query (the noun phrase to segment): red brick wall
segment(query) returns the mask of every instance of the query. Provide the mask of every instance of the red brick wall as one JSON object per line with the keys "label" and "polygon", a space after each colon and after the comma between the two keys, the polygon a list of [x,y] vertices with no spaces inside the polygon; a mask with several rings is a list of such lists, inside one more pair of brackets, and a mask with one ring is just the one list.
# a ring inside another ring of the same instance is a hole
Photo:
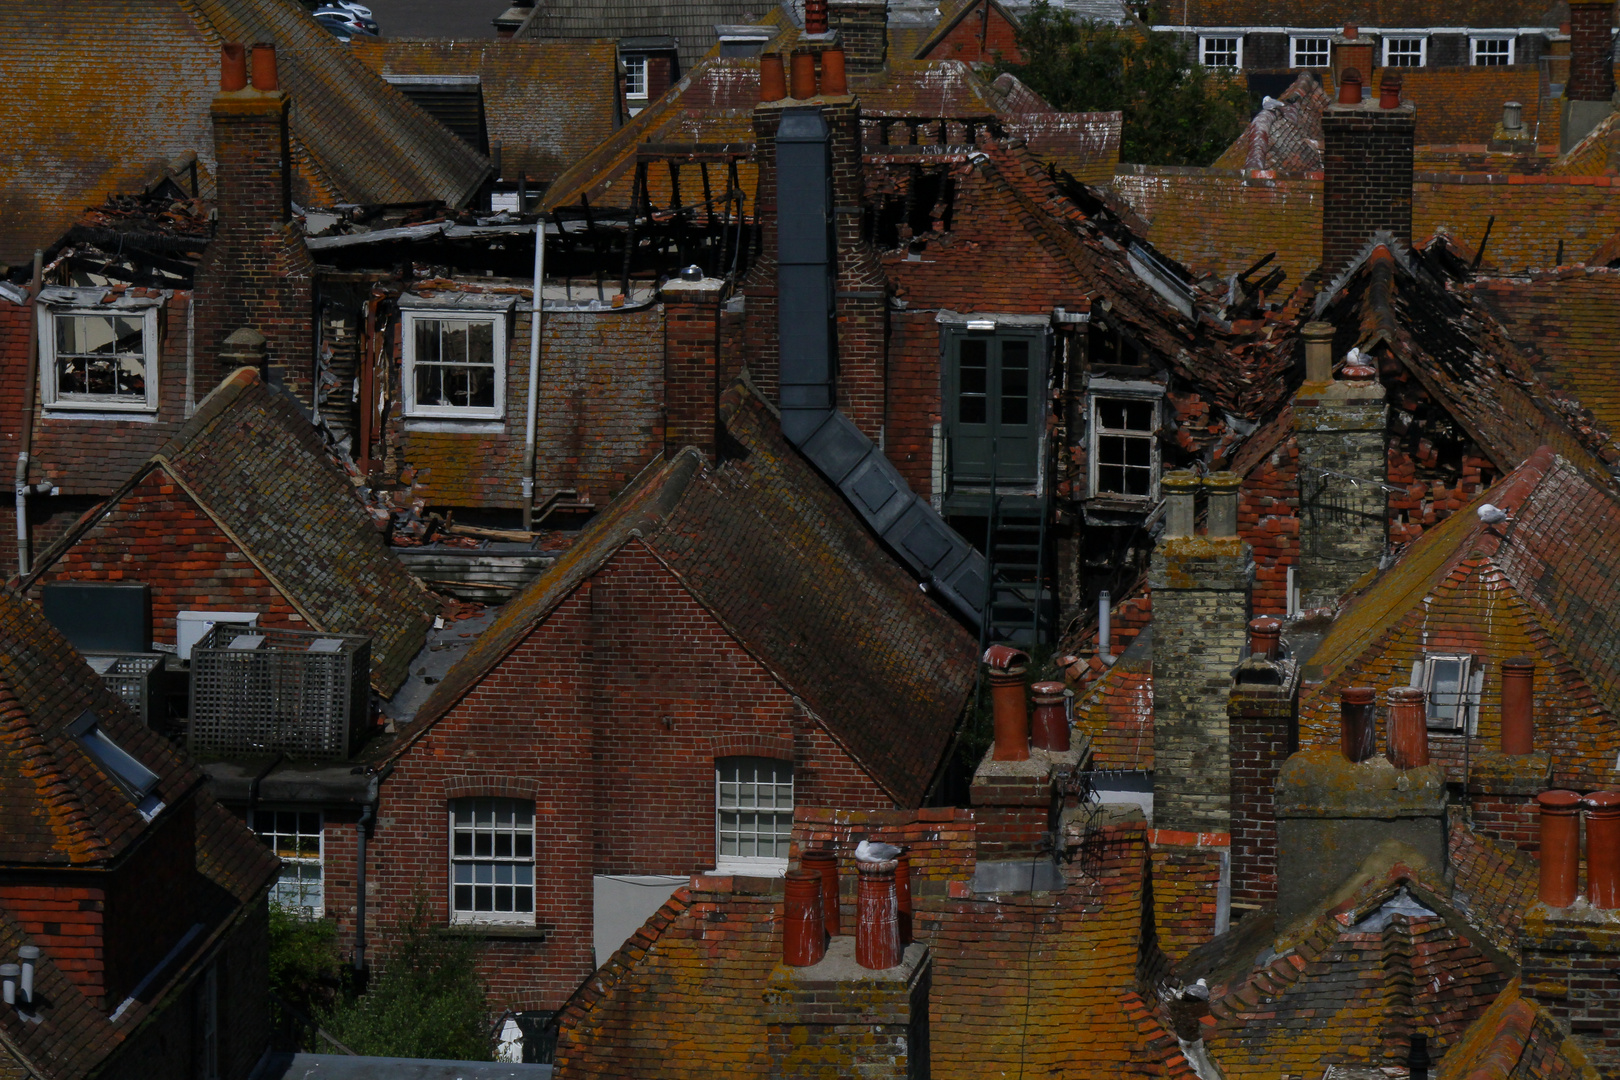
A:
{"label": "red brick wall", "polygon": [[1255,565],[1254,582],[1251,595],[1254,615],[1284,616],[1287,612],[1287,569],[1298,564],[1300,527],[1298,446],[1290,435],[1264,460],[1248,474],[1240,491],[1239,514],[1239,533],[1253,548]]}
{"label": "red brick wall", "polygon": [[180,610],[259,610],[262,625],[304,628],[303,619],[281,593],[253,565],[230,538],[209,519],[161,467],[148,474],[99,522],[42,575],[38,581],[141,581],[152,586],[153,641],[172,644],[175,640],[175,615]]}
{"label": "red brick wall", "polygon": [[1376,230],[1388,230],[1403,243],[1410,243],[1412,223],[1412,180],[1415,127],[1414,112],[1409,108],[1390,110],[1330,106],[1324,114],[1323,260],[1327,269],[1335,274],[1357,254]]}
{"label": "red brick wall", "polygon": [[1276,832],[1274,794],[1277,775],[1292,749],[1291,723],[1297,697],[1270,687],[1238,687],[1229,698],[1231,802],[1231,891],[1235,901],[1265,905],[1275,903],[1277,889]]}
{"label": "red brick wall", "polygon": [[371,908],[379,928],[408,910],[413,891],[422,887],[440,917],[448,920],[446,792],[467,784],[498,784],[536,799],[538,922],[549,929],[547,939],[491,939],[484,965],[493,1001],[518,1007],[555,1008],[591,970],[592,874],[685,874],[714,866],[714,758],[764,746],[793,755],[798,803],[858,809],[890,807],[891,802],[637,540],[633,541],[570,597],[404,757],[382,790],[379,824],[371,850]]}
{"label": "red brick wall", "polygon": [[1474,828],[1509,848],[1515,847],[1534,858],[1539,856],[1539,811],[1532,795],[1496,794],[1473,792],[1469,795],[1471,822]]}
{"label": "red brick wall", "polygon": [[974,6],[941,41],[922,58],[928,60],[960,60],[968,62],[989,61],[1000,57],[1012,63],[1022,63],[1022,58],[1016,44],[1016,27],[991,5],[987,25],[983,14],[989,0],[981,0],[980,4]]}
{"label": "red brick wall", "polygon": [[666,454],[672,455],[687,445],[696,446],[712,459],[716,436],[716,413],[720,291],[717,285],[700,289],[695,283],[678,282],[665,289],[664,385],[665,393],[664,445]]}
{"label": "red brick wall", "polygon": [[211,386],[227,375],[220,357],[220,344],[237,329],[249,326],[265,336],[269,364],[281,367],[288,386],[309,403],[313,358],[313,262],[296,225],[289,222],[290,178],[286,98],[272,98],[247,91],[216,96],[212,111],[217,171],[218,228],[198,269],[196,336],[199,382]]}
{"label": "red brick wall", "polygon": [[1581,101],[1608,101],[1615,91],[1612,58],[1613,49],[1611,32],[1613,12],[1613,4],[1588,0],[1573,0],[1570,4],[1570,71],[1565,92],[1567,99]]}
{"label": "red brick wall", "polygon": [[105,890],[100,888],[46,884],[31,885],[9,884],[0,887],[0,902],[33,942],[48,954],[54,964],[98,1006],[106,991],[104,940]]}
{"label": "red brick wall", "polygon": [[893,312],[891,319],[891,336],[889,344],[889,389],[885,445],[887,455],[914,491],[926,498],[933,494],[933,454],[934,426],[942,422],[940,339],[938,326],[931,312]]}

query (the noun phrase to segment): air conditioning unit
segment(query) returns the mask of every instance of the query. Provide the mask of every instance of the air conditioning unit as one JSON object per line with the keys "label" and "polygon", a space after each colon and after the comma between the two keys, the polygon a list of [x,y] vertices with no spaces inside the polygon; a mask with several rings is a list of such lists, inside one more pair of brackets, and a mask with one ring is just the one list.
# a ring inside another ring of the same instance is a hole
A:
{"label": "air conditioning unit", "polygon": [[187,744],[194,754],[216,757],[280,752],[303,759],[342,759],[356,750],[370,720],[369,637],[259,627],[221,622],[191,648],[191,710]]}
{"label": "air conditioning unit", "polygon": [[252,612],[182,610],[176,614],[176,654],[178,659],[188,662],[194,645],[218,623],[256,624],[260,613]]}

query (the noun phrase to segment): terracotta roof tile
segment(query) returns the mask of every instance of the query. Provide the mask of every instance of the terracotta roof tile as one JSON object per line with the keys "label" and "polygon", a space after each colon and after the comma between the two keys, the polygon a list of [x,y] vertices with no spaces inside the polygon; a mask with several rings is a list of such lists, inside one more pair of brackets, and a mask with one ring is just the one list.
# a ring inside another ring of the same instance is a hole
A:
{"label": "terracotta roof tile", "polygon": [[1103,770],[1151,771],[1154,766],[1154,721],[1151,634],[1151,629],[1142,632],[1075,706],[1075,724],[1090,736],[1094,766]]}

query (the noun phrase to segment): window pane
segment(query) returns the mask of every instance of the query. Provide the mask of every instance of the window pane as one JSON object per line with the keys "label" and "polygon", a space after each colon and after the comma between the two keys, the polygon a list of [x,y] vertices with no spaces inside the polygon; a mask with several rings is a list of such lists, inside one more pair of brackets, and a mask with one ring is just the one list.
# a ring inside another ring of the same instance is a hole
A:
{"label": "window pane", "polygon": [[[453,841],[452,846],[453,877],[452,902],[456,911],[519,914],[533,912],[533,890],[534,812],[532,803],[519,800],[484,798],[451,801]],[[527,886],[523,891],[515,891],[513,885]]]}
{"label": "window pane", "polygon": [[717,852],[720,857],[753,858],[786,858],[792,826],[793,784],[791,763],[764,759],[732,758],[717,762],[718,793],[717,820]]}
{"label": "window pane", "polygon": [[1000,419],[1003,424],[1025,424],[1029,422],[1029,392],[1030,388],[1029,345],[1028,341],[1003,341],[1002,346],[1000,391],[1001,395]]}
{"label": "window pane", "polygon": [[1155,404],[1150,401],[1130,401],[1125,404],[1125,421],[1122,426],[1131,430],[1151,432],[1155,429],[1154,417],[1155,413]]}
{"label": "window pane", "polygon": [[981,424],[987,422],[988,352],[988,340],[980,338],[968,338],[960,341],[958,365],[959,394],[958,403],[958,421],[965,424]]}

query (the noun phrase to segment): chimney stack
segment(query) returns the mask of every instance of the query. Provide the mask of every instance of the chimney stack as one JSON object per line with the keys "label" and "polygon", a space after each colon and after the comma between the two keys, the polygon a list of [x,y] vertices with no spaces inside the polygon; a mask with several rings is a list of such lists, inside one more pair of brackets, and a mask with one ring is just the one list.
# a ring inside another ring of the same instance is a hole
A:
{"label": "chimney stack", "polygon": [[1369,35],[1362,34],[1355,24],[1345,26],[1340,34],[1333,37],[1330,42],[1331,53],[1330,58],[1331,70],[1339,74],[1341,89],[1344,81],[1344,73],[1347,68],[1354,70],[1358,76],[1357,95],[1361,94],[1360,73],[1371,73],[1375,66],[1375,53],[1374,39]]}
{"label": "chimney stack", "polygon": [[857,75],[873,74],[882,71],[886,62],[887,39],[887,0],[828,0],[830,27],[838,34],[845,53],[848,70]]}
{"label": "chimney stack", "polygon": [[1560,152],[1566,152],[1612,112],[1615,89],[1613,74],[1613,3],[1609,0],[1570,0],[1570,67],[1561,107]]}
{"label": "chimney stack", "polygon": [[310,343],[313,319],[313,263],[297,223],[291,220],[292,176],[288,131],[290,101],[281,89],[274,44],[255,43],[248,58],[240,43],[226,43],[221,50],[220,90],[210,106],[216,159],[217,228],[196,275],[196,341],[200,383],[210,387],[234,370],[225,354],[226,335],[245,327],[264,335],[268,365],[281,370],[288,388],[308,405],[312,402],[313,360]]}
{"label": "chimney stack", "polygon": [[1534,753],[1534,722],[1533,683],[1536,664],[1533,658],[1520,656],[1502,662],[1501,719],[1501,753],[1514,757]]}
{"label": "chimney stack", "polygon": [[1348,85],[1349,70],[1341,73],[1341,98],[1324,109],[1323,263],[1330,276],[1340,273],[1377,232],[1387,232],[1403,244],[1411,243],[1412,192],[1415,133],[1415,109],[1410,103],[1399,103],[1398,81],[1394,84],[1395,102],[1386,108],[1382,95],[1379,100],[1348,100],[1342,88]]}

